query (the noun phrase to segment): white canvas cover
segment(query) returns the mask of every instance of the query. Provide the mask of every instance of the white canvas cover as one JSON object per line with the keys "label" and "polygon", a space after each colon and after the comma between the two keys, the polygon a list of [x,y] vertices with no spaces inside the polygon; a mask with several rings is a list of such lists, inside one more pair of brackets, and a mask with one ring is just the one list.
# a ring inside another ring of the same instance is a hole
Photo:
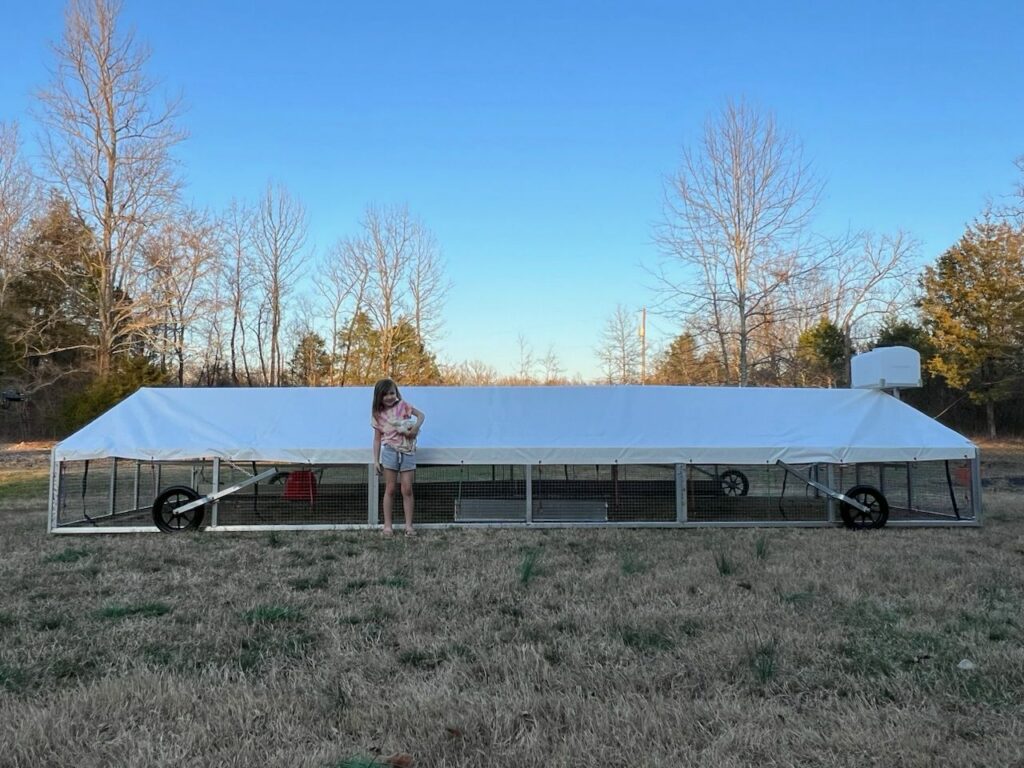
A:
{"label": "white canvas cover", "polygon": [[[638,386],[594,387],[410,387],[400,388],[405,399],[426,414],[416,461],[422,464],[549,464],[678,463],[719,464],[895,462],[974,458],[977,449],[970,441],[888,394],[873,390]],[[326,464],[368,464],[371,460],[370,387],[349,388],[280,388],[142,389],[54,447],[55,462],[113,457],[143,460],[184,460],[218,458],[233,461]]]}

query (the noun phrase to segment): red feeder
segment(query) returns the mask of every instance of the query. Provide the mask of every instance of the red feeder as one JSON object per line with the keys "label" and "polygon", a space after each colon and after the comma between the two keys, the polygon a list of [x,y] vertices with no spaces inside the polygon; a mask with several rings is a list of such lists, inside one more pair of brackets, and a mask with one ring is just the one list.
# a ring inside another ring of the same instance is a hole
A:
{"label": "red feeder", "polygon": [[285,500],[292,500],[307,501],[311,504],[315,503],[316,497],[316,479],[313,472],[308,470],[299,470],[290,472],[286,480],[283,496]]}

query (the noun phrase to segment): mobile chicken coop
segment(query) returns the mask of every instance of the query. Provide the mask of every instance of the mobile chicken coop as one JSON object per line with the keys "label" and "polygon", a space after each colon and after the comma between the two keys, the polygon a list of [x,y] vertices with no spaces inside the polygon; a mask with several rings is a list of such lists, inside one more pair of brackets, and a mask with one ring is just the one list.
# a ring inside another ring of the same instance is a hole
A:
{"label": "mobile chicken coop", "polygon": [[[864,390],[700,387],[406,387],[402,395],[426,414],[417,454],[416,519],[419,526],[482,525],[558,526],[577,525],[673,526],[744,525],[978,525],[981,514],[978,450],[971,442],[870,383]],[[370,388],[280,388],[276,389],[142,389],[53,448],[48,530],[58,533],[206,530],[365,529],[379,525],[383,488],[373,469],[369,420]]]}

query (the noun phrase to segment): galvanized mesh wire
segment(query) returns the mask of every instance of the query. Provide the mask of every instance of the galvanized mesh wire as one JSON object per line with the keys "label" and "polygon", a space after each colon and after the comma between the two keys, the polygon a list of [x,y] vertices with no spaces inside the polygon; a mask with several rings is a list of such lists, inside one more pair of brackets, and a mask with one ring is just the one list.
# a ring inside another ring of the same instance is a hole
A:
{"label": "galvanized mesh wire", "polygon": [[[839,519],[837,502],[815,484],[843,493],[860,484],[881,490],[890,505],[890,521],[945,522],[975,518],[970,461],[844,465],[804,464],[786,468],[776,465],[531,465],[420,465],[413,485],[416,524],[546,523],[550,524],[679,523],[823,523]],[[367,465],[308,466],[221,462],[218,487],[244,486],[205,506],[202,525],[274,527],[355,526],[378,525],[383,517],[385,481],[373,475]],[[56,497],[56,527],[152,526],[152,503],[162,490],[181,485],[203,495],[214,491],[214,462],[141,462],[105,459],[61,464]],[[402,494],[397,487],[392,500],[395,524],[403,520]],[[267,477],[247,485],[249,479],[266,471]]]}

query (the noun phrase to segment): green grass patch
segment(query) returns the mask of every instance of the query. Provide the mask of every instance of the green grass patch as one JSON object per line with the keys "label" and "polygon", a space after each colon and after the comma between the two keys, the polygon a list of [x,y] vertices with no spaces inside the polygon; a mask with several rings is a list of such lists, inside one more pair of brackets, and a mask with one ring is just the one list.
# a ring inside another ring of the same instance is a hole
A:
{"label": "green grass patch", "polygon": [[25,499],[35,497],[44,497],[48,494],[49,480],[49,474],[44,470],[11,470],[0,473],[0,501],[8,501]]}
{"label": "green grass patch", "polygon": [[100,567],[94,563],[90,563],[78,569],[76,573],[82,577],[90,579],[96,578],[103,571]]}
{"label": "green grass patch", "polygon": [[519,569],[519,582],[524,586],[528,586],[533,579],[535,579],[539,572],[538,564],[540,556],[540,550],[536,548],[530,548],[525,551],[520,562]]}
{"label": "green grass patch", "polygon": [[775,638],[763,639],[757,638],[748,650],[748,665],[757,683],[765,685],[775,678],[778,671],[779,661],[779,641]]}
{"label": "green grass patch", "polygon": [[667,651],[675,648],[675,642],[668,633],[658,628],[638,627],[621,627],[618,633],[624,645],[639,651]]}
{"label": "green grass patch", "polygon": [[176,662],[177,656],[175,649],[166,645],[154,643],[142,646],[141,651],[143,659],[156,666],[167,667],[173,666]]}
{"label": "green grass patch", "polygon": [[583,630],[576,621],[570,618],[562,617],[551,624],[551,629],[555,632],[572,636],[580,634]]}
{"label": "green grass patch", "polygon": [[767,558],[769,549],[767,536],[761,534],[755,541],[755,557],[762,560]]}
{"label": "green grass patch", "polygon": [[45,557],[45,562],[50,563],[73,563],[88,557],[92,554],[88,549],[83,548],[67,547],[62,552]]}
{"label": "green grass patch", "polygon": [[353,756],[341,760],[328,766],[328,768],[384,768],[385,764],[381,762],[378,758],[362,756]]}
{"label": "green grass patch", "polygon": [[94,657],[87,657],[77,653],[73,655],[60,656],[51,660],[45,665],[45,669],[51,677],[61,681],[74,681],[90,677],[95,674],[99,666],[98,660]]}
{"label": "green grass patch", "polygon": [[438,649],[407,649],[400,652],[397,657],[399,662],[403,665],[419,669],[424,669],[428,670],[433,669],[439,666],[447,660],[447,655],[442,651]]}
{"label": "green grass patch", "polygon": [[72,624],[68,617],[58,614],[53,614],[40,617],[33,622],[33,627],[38,631],[52,631],[57,630]]}
{"label": "green grass patch", "polygon": [[322,572],[315,577],[302,577],[289,580],[288,584],[293,590],[300,591],[318,590],[326,588],[329,584],[329,574],[326,572]]}
{"label": "green grass patch", "polygon": [[348,595],[360,591],[366,588],[371,582],[367,579],[355,579],[353,580],[349,580],[342,589],[342,595]]}
{"label": "green grass patch", "polygon": [[394,612],[384,607],[375,604],[369,606],[365,612],[361,614],[347,614],[343,615],[338,618],[338,623],[342,625],[358,625],[362,624],[383,625],[396,620],[396,616]]}
{"label": "green grass patch", "polygon": [[515,621],[519,621],[523,619],[524,613],[520,604],[511,604],[503,603],[498,606],[498,612],[502,615],[512,619]]}
{"label": "green grass patch", "polygon": [[780,600],[785,604],[793,606],[794,608],[801,609],[809,607],[814,603],[816,596],[814,592],[810,590],[802,590],[804,591],[784,592],[779,594]]}
{"label": "green grass patch", "polygon": [[290,549],[285,553],[288,560],[288,566],[292,568],[298,568],[311,567],[315,565],[317,561],[316,557],[303,550],[295,549]]}
{"label": "green grass patch", "polygon": [[682,618],[674,625],[676,630],[681,634],[687,637],[696,637],[700,632],[702,628],[702,624],[698,619],[690,618]]}
{"label": "green grass patch", "polygon": [[720,576],[728,576],[734,573],[735,569],[735,565],[727,552],[721,550],[714,553],[716,568]]}
{"label": "green grass patch", "polygon": [[23,691],[29,686],[30,675],[20,668],[0,662],[0,690],[5,690],[16,693]]}
{"label": "green grass patch", "polygon": [[961,640],[932,632],[910,628],[897,623],[887,623],[873,627],[866,626],[850,634],[840,645],[840,659],[845,670],[859,676],[870,679],[891,677],[907,671],[917,676],[929,677],[935,673],[936,668],[951,668],[959,660]]}
{"label": "green grass patch", "polygon": [[316,647],[318,639],[315,635],[300,628],[292,628],[281,631],[276,628],[269,630],[265,629],[274,625],[261,624],[262,629],[241,642],[241,650],[236,659],[237,666],[244,671],[257,672],[279,660],[288,660],[303,659]]}
{"label": "green grass patch", "polygon": [[136,604],[114,604],[106,606],[99,611],[97,615],[101,618],[114,620],[135,617],[141,617],[145,618],[162,616],[171,612],[172,608],[167,604],[160,602],[151,602]]}
{"label": "green grass patch", "polygon": [[864,629],[875,632],[883,632],[901,622],[901,614],[896,608],[882,604],[870,596],[863,596],[850,603],[838,607],[836,612],[838,617],[849,627],[855,630]]}
{"label": "green grass patch", "polygon": [[294,622],[303,620],[304,616],[300,610],[291,606],[273,605],[261,605],[242,614],[242,619],[247,623],[254,624],[265,623]]}
{"label": "green grass patch", "polygon": [[621,571],[625,576],[630,576],[642,573],[646,571],[648,567],[644,561],[632,551],[625,551],[620,556],[620,563]]}

